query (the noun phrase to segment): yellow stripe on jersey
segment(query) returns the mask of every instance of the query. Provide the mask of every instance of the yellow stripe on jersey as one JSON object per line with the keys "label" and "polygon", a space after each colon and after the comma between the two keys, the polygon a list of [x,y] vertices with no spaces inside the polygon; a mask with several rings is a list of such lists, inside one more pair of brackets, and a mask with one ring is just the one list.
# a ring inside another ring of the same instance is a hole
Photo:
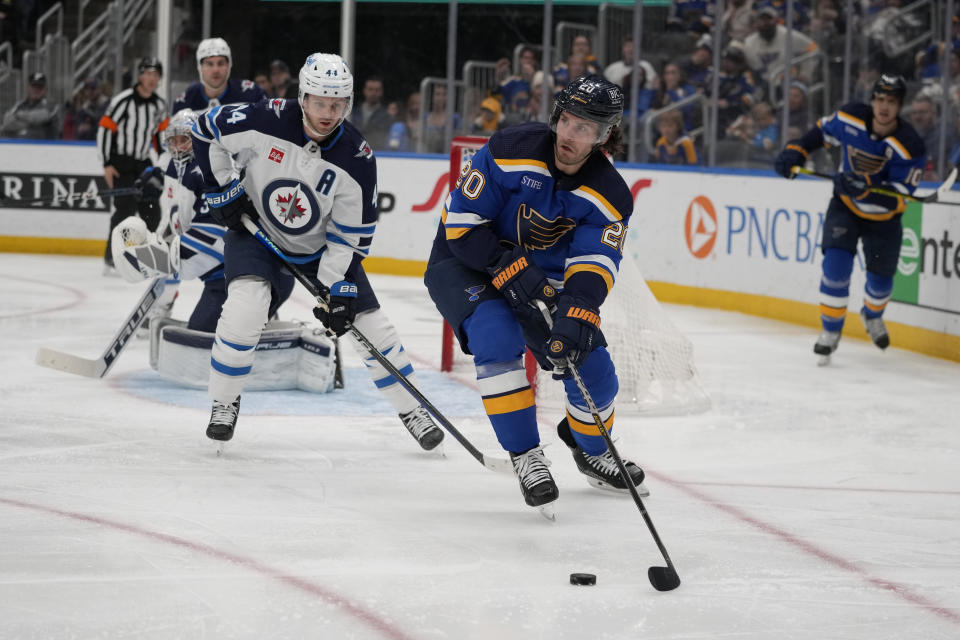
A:
{"label": "yellow stripe on jersey", "polygon": [[821,303],[819,307],[821,315],[827,316],[827,317],[839,319],[844,317],[847,311],[845,307],[841,308],[835,307],[831,307]]}
{"label": "yellow stripe on jersey", "polygon": [[514,171],[529,170],[549,175],[549,170],[545,162],[534,159],[496,159],[495,157],[494,161],[503,171]]}
{"label": "yellow stripe on jersey", "polygon": [[800,145],[796,144],[788,144],[784,149],[797,151],[801,153],[805,159],[808,158],[808,153],[806,149]]}
{"label": "yellow stripe on jersey", "polygon": [[[579,421],[571,415],[568,410],[567,414],[568,424],[572,430],[584,435],[595,436],[601,436],[600,430],[594,422],[587,423]],[[612,413],[603,423],[606,429],[609,433],[613,426],[615,413]]]}
{"label": "yellow stripe on jersey", "polygon": [[897,197],[898,204],[896,208],[887,212],[872,213],[863,211],[858,208],[854,200],[845,195],[841,195],[840,198],[849,209],[856,215],[862,218],[874,221],[885,221],[902,212],[906,209],[906,203],[905,199],[901,197]]}
{"label": "yellow stripe on jersey", "polygon": [[608,293],[612,289],[614,282],[613,277],[608,270],[595,264],[575,263],[569,266],[565,271],[564,276],[565,281],[569,279],[573,274],[580,272],[588,272],[597,274],[602,278],[606,284]]}
{"label": "yellow stripe on jersey", "polygon": [[601,209],[601,213],[606,213],[608,218],[612,218],[613,221],[621,221],[623,217],[607,200],[603,195],[589,187],[582,185],[572,193],[583,196],[585,196]]}
{"label": "yellow stripe on jersey", "polygon": [[864,121],[843,111],[838,111],[837,116],[840,120],[846,123],[859,128],[865,131],[866,129],[866,125]]}
{"label": "yellow stripe on jersey", "polygon": [[514,392],[499,396],[482,398],[482,400],[485,410],[488,415],[496,415],[514,412],[529,408],[535,405],[534,393],[530,387],[527,387]]}
{"label": "yellow stripe on jersey", "polygon": [[884,140],[888,143],[896,150],[901,157],[908,160],[912,158],[911,154],[907,150],[896,138],[888,137]]}

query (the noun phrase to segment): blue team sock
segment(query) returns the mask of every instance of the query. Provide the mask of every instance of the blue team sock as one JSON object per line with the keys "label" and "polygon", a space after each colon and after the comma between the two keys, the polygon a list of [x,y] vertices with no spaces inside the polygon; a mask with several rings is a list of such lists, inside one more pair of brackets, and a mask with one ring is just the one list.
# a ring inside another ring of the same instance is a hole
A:
{"label": "blue team sock", "polygon": [[863,309],[864,315],[868,318],[876,318],[882,316],[887,302],[890,298],[892,292],[894,279],[892,276],[883,276],[867,271],[866,276],[865,297]]}
{"label": "blue team sock", "polygon": [[825,251],[822,266],[822,275],[819,289],[820,293],[820,306],[822,328],[827,331],[842,331],[849,295],[850,276],[852,271],[854,254],[842,249],[829,248]]}

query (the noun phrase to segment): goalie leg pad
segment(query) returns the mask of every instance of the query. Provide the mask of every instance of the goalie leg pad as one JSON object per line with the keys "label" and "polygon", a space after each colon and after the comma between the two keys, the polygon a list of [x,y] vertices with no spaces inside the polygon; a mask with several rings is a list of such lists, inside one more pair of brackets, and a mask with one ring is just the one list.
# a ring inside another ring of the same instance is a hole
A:
{"label": "goalie leg pad", "polygon": [[[582,379],[597,407],[601,419],[608,433],[612,433],[614,418],[614,401],[619,388],[619,383],[610,354],[604,346],[593,350],[579,370]],[[565,407],[572,436],[576,443],[585,452],[590,455],[600,455],[608,448],[575,382],[572,377],[563,380],[566,393]]]}
{"label": "goalie leg pad", "polygon": [[473,354],[478,383],[485,410],[501,445],[507,451],[519,453],[537,446],[540,442],[536,419],[535,398],[526,376],[523,360],[525,344],[519,323],[505,300],[495,299],[481,303],[473,314],[464,321],[463,328],[470,350]]}
{"label": "goalie leg pad", "polygon": [[256,344],[267,321],[267,314],[271,296],[270,284],[260,277],[239,277],[229,282],[227,298],[217,325],[215,340],[211,352],[209,394],[213,400],[226,403],[232,402],[242,391],[253,364]]}
{"label": "goalie leg pad", "polygon": [[[357,329],[367,337],[370,341],[397,369],[414,384],[416,380],[414,370],[400,340],[396,330],[385,313],[380,308],[359,313],[354,322]],[[373,382],[399,414],[406,414],[419,406],[418,401],[402,387],[398,380],[383,367],[349,332],[348,339],[352,346],[363,359]]]}

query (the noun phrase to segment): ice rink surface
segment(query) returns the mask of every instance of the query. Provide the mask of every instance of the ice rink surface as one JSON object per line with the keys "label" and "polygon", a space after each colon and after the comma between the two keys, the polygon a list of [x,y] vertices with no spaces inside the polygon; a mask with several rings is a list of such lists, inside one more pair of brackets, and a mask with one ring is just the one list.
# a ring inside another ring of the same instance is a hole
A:
{"label": "ice rink surface", "polygon": [[[960,365],[846,338],[828,369],[815,366],[813,330],[737,314],[667,305],[671,318],[694,343],[697,367],[714,404],[710,411],[695,416],[647,418],[617,414],[620,450],[646,468],[651,496],[645,503],[684,582],[675,592],[658,593],[647,582],[646,569],[663,561],[631,499],[589,488],[552,428],[558,415],[540,415],[541,431],[561,493],[554,524],[523,504],[516,479],[486,470],[447,436],[445,458],[421,451],[371,385],[358,357],[347,347],[347,389],[322,396],[295,391],[245,394],[235,438],[222,459],[203,435],[210,409],[205,393],[165,384],[147,365],[147,341],[134,341],[104,380],[88,379],[37,367],[33,356],[41,345],[91,358],[99,355],[146,286],[103,277],[95,258],[0,254],[0,639],[135,638],[658,639],[960,639]],[[400,330],[425,394],[485,453],[502,456],[474,389],[470,364],[462,362],[453,378],[438,373],[440,321],[418,279],[372,276],[383,306]],[[309,319],[309,298],[298,291],[280,317]],[[173,315],[186,318],[200,288],[186,282]],[[598,574],[594,587],[570,586],[571,571]],[[864,331],[852,313],[847,334]]]}

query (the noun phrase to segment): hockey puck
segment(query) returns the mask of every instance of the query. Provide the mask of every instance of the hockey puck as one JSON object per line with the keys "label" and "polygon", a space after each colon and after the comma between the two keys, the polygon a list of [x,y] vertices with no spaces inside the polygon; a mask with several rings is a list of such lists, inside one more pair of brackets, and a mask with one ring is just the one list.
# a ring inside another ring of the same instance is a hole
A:
{"label": "hockey puck", "polygon": [[570,584],[577,585],[596,585],[596,574],[584,573],[572,573],[569,578]]}

